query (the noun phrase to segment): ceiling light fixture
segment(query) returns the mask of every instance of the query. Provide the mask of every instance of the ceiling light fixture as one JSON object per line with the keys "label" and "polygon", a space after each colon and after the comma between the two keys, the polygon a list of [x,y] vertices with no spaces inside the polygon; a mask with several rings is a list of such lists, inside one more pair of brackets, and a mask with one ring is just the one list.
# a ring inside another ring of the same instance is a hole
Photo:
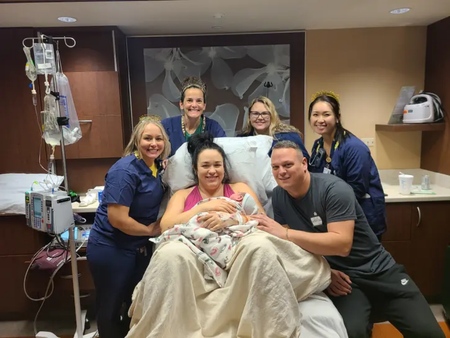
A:
{"label": "ceiling light fixture", "polygon": [[220,19],[224,17],[224,14],[218,13],[217,15],[216,13],[213,17],[216,19]]}
{"label": "ceiling light fixture", "polygon": [[66,23],[72,23],[77,21],[77,19],[72,17],[58,17],[58,20]]}
{"label": "ceiling light fixture", "polygon": [[391,14],[403,14],[408,12],[412,9],[408,8],[398,8],[400,9],[395,9],[390,11]]}

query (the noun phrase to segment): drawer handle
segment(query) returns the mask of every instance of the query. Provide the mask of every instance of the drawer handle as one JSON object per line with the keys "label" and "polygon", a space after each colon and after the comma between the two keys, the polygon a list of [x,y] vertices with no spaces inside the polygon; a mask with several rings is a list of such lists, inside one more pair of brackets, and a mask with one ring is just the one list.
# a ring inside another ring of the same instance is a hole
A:
{"label": "drawer handle", "polygon": [[418,215],[418,221],[416,225],[417,228],[420,224],[421,222],[421,211],[419,207],[417,207]]}
{"label": "drawer handle", "polygon": [[92,120],[80,120],[77,122],[82,123],[92,123]]}

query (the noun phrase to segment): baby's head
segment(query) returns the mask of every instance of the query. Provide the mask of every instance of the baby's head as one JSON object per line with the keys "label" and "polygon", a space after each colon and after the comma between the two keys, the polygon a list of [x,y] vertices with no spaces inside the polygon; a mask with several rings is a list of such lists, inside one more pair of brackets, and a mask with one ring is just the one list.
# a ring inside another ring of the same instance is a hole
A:
{"label": "baby's head", "polygon": [[258,207],[255,201],[251,195],[247,193],[243,192],[239,192],[234,194],[230,196],[230,198],[240,204],[246,215],[250,215],[257,214],[258,212]]}

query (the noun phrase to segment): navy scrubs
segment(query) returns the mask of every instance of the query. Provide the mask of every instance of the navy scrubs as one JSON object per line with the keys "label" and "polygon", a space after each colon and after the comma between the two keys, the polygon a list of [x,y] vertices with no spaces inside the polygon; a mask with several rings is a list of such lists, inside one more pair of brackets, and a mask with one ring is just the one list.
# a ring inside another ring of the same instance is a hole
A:
{"label": "navy scrubs", "polygon": [[376,235],[381,236],[386,230],[387,219],[386,221],[385,197],[378,171],[368,148],[360,139],[353,135],[348,135],[341,144],[335,140],[332,145],[331,150],[331,163],[326,162],[326,155],[323,149],[323,139],[321,138],[315,141],[312,150],[309,165],[309,170],[313,172],[334,174],[348,183],[354,190],[356,197],[362,208],[369,224]]}
{"label": "navy scrubs", "polygon": [[105,180],[105,189],[102,195],[102,200],[97,210],[94,224],[89,237],[87,249],[87,258],[96,289],[97,311],[97,322],[100,336],[111,338],[125,337],[129,329],[130,320],[127,314],[128,308],[131,303],[131,296],[135,286],[141,279],[149,263],[152,251],[152,247],[147,236],[131,236],[124,233],[110,224],[107,213],[107,204],[118,204],[129,207],[129,216],[141,224],[148,225],[156,221],[164,192],[159,174],[156,178],[143,160],[139,160],[133,155],[129,155],[116,162],[107,173]]}
{"label": "navy scrubs", "polygon": [[[182,144],[186,142],[186,138],[182,131],[181,122],[182,115],[173,117],[162,120],[162,125],[164,126],[165,130],[168,135],[171,146],[171,152],[170,156],[174,155],[176,151]],[[205,116],[205,132],[209,132],[211,134],[215,137],[226,137],[225,132],[218,122]]]}

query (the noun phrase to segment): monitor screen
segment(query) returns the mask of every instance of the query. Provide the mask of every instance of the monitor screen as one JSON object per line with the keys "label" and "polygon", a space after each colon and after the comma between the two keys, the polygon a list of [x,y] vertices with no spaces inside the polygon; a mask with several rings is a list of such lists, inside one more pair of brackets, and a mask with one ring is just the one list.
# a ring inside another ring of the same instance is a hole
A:
{"label": "monitor screen", "polygon": [[42,202],[40,198],[36,198],[35,196],[34,201],[34,216],[40,218],[41,218],[41,214]]}

